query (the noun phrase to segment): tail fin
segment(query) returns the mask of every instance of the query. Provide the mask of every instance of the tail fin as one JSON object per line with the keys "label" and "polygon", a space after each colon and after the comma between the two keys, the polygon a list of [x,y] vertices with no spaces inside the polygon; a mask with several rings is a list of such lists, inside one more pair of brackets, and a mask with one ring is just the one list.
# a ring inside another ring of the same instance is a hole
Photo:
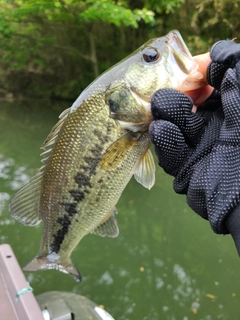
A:
{"label": "tail fin", "polygon": [[67,263],[62,264],[60,261],[52,262],[46,257],[36,257],[24,267],[23,270],[28,271],[48,270],[53,269],[58,270],[63,273],[71,275],[79,283],[82,279],[80,272],[75,267],[70,259]]}

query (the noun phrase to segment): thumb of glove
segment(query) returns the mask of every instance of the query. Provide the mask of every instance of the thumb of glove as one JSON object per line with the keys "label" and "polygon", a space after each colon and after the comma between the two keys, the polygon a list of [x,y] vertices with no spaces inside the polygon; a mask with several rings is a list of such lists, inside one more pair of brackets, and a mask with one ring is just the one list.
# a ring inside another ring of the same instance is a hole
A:
{"label": "thumb of glove", "polygon": [[159,166],[163,168],[165,172],[173,176],[176,176],[180,168],[183,164],[188,152],[188,146],[186,145],[184,137],[181,132],[179,128],[174,124],[168,121],[162,120],[155,120],[150,124],[149,131],[150,139],[154,145],[155,151],[158,161]]}

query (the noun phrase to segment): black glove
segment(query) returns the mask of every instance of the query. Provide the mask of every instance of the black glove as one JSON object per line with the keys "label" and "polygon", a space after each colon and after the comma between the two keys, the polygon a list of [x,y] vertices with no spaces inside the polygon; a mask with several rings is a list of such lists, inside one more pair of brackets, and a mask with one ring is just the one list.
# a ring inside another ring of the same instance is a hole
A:
{"label": "black glove", "polygon": [[161,89],[153,95],[151,103],[153,118],[149,131],[160,166],[169,174],[174,176],[174,189],[177,193],[186,194],[188,205],[198,214],[209,221],[214,232],[221,234],[231,233],[236,245],[239,255],[240,253],[240,80],[240,45],[227,40],[216,43],[213,47],[210,55],[212,60],[207,71],[209,84],[217,89],[206,102],[204,107],[198,108],[196,114],[192,113],[193,102],[188,96],[174,89]]}

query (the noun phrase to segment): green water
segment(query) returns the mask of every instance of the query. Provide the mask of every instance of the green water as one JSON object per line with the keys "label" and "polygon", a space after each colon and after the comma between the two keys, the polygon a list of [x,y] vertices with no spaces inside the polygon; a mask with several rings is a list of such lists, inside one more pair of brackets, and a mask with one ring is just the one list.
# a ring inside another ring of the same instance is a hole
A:
{"label": "green water", "polygon": [[[101,238],[95,235],[89,235],[84,238],[72,254],[72,260],[83,276],[83,283],[77,283],[69,276],[56,271],[24,272],[34,291],[35,295],[51,290],[69,291],[83,295],[100,304],[117,320],[189,320],[193,319],[210,320],[223,319],[240,320],[240,261],[230,236],[218,236],[212,232],[207,221],[200,218],[187,207],[184,196],[176,195],[172,190],[172,179],[158,167],[156,177],[156,184],[150,192],[132,179],[123,194],[117,206],[119,213],[117,217],[120,233],[117,239]],[[41,165],[39,149],[61,111],[70,106],[68,103],[51,103],[47,101],[32,100],[21,102],[0,102],[0,243],[10,243],[21,266],[23,266],[37,254],[41,236],[41,225],[37,227],[26,227],[12,219],[8,211],[8,203],[11,196],[31,177]]]}

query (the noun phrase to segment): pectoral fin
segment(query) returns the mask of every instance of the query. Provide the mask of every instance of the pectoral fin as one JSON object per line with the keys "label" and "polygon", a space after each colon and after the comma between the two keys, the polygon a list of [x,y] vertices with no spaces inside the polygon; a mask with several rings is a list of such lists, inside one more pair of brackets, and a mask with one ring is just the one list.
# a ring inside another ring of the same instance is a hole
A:
{"label": "pectoral fin", "polygon": [[[106,151],[101,160],[99,164],[100,168],[104,170],[109,170],[113,169],[117,167],[119,163],[121,163],[126,154],[135,146],[138,141],[139,140],[133,137],[134,133],[128,132],[113,143]],[[141,133],[137,133],[134,135],[141,135]]]}
{"label": "pectoral fin", "polygon": [[115,215],[117,212],[116,208],[115,208],[111,211],[110,216],[110,217],[108,216],[104,219],[96,229],[94,229],[92,233],[104,237],[106,236],[111,237],[113,238],[118,236],[119,232],[119,231],[116,218]]}
{"label": "pectoral fin", "polygon": [[153,157],[151,152],[150,149],[148,149],[141,161],[134,175],[135,179],[146,188],[151,189],[155,182],[155,165]]}

